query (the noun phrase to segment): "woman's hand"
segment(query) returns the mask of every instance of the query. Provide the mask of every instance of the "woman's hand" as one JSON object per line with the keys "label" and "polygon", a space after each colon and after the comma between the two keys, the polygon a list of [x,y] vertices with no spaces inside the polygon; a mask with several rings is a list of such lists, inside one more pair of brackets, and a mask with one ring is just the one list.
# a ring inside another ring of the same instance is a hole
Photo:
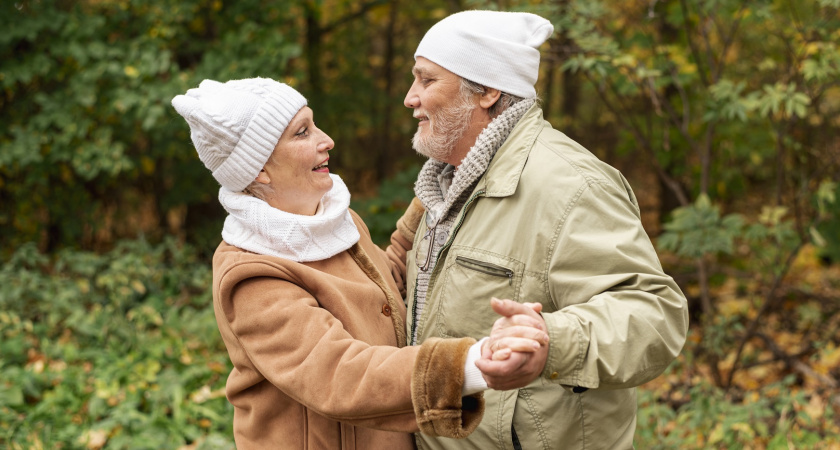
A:
{"label": "woman's hand", "polygon": [[523,387],[538,377],[544,368],[548,353],[549,339],[545,323],[541,315],[542,305],[538,303],[519,303],[509,300],[501,300],[493,298],[490,305],[501,317],[495,322],[490,337],[482,344],[482,358],[476,362],[476,366],[480,369],[489,387],[499,390],[503,390]]}

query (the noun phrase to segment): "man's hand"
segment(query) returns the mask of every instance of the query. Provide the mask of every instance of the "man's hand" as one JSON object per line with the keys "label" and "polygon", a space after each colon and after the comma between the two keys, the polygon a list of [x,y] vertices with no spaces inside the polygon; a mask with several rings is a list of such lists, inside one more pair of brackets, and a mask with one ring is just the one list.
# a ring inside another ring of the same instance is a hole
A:
{"label": "man's hand", "polygon": [[[490,305],[501,317],[494,324],[490,338],[486,340],[482,346],[482,358],[476,361],[476,365],[481,371],[489,387],[498,390],[504,390],[524,387],[538,377],[544,368],[548,353],[549,344],[546,325],[540,313],[542,306],[538,303],[519,303],[509,300],[500,300],[493,298]],[[521,344],[522,339],[540,342],[541,345],[532,352],[526,353],[511,350],[511,343]]]}

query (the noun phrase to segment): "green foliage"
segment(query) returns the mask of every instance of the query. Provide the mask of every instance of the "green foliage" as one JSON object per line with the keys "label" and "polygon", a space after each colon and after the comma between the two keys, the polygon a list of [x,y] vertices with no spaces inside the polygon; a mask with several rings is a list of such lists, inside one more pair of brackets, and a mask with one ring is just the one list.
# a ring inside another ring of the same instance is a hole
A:
{"label": "green foliage", "polygon": [[744,82],[736,84],[729,80],[722,80],[709,88],[710,96],[704,120],[708,121],[725,120],[732,120],[737,119],[742,122],[747,122],[747,114],[752,108],[750,103],[744,98],[742,94],[746,86]]}
{"label": "green foliage", "polygon": [[[215,200],[216,184],[195,156],[186,125],[169,105],[172,97],[198,84],[204,78],[232,78],[261,75],[284,78],[288,61],[299,53],[300,47],[272,25],[287,19],[289,11],[284,5],[265,6],[255,1],[236,2],[236,6],[223,7],[222,2],[208,0],[170,1],[67,2],[50,0],[42,1],[4,2],[0,16],[0,124],[0,194],[4,212],[0,217],[0,241],[8,247],[39,239],[42,248],[89,247],[120,226],[136,234],[156,231],[172,208],[193,206]],[[136,210],[146,197],[154,199],[150,206],[138,214]],[[145,225],[137,226],[143,219],[130,220],[134,216],[147,216]]]}
{"label": "green foliage", "polygon": [[299,89],[308,98],[320,126],[338,143],[331,162],[352,187],[362,180],[382,180],[406,161],[417,162],[407,140],[417,123],[399,102],[408,86],[412,51],[428,24],[446,14],[442,1],[420,4],[386,2],[292,0],[285,2],[194,0],[83,1],[23,0],[0,3],[0,221],[0,241],[4,250],[35,240],[41,250],[109,248],[116,239],[143,236],[158,241],[166,229],[191,241],[221,227],[222,213],[216,201],[217,184],[195,155],[186,124],[170,105],[170,99],[207,79],[223,80],[259,76],[280,79]]}
{"label": "green foliage", "polygon": [[64,250],[53,259],[38,252],[33,244],[22,245],[0,269],[0,394],[0,446],[40,444],[50,449],[60,446],[84,447],[87,440],[106,439],[110,448],[173,448],[189,444],[201,444],[199,448],[232,448],[232,409],[222,394],[230,364],[215,324],[209,287],[212,280],[208,262],[199,260],[193,250],[169,240],[155,247],[144,241],[124,241],[106,255]]}
{"label": "green foliage", "polygon": [[[776,191],[787,195],[786,202],[808,203],[817,184],[812,182],[840,172],[836,158],[819,157],[832,151],[840,122],[840,92],[835,85],[840,65],[837,30],[840,26],[836,2],[823,0],[746,2],[731,0],[636,2],[573,0],[556,5],[551,16],[560,38],[547,52],[559,59],[565,72],[563,82],[573,87],[585,80],[583,95],[600,101],[574,107],[575,117],[565,119],[586,138],[593,119],[617,125],[617,142],[629,142],[645,163],[657,168],[661,179],[686,207],[704,194],[724,205],[736,196],[776,183]],[[807,228],[814,211],[799,209],[807,214],[795,216],[799,228]],[[528,1],[517,2],[527,10]]]}
{"label": "green foliage", "polygon": [[705,383],[692,386],[687,394],[687,399],[678,408],[672,408],[659,402],[654,391],[640,390],[637,431],[634,444],[636,448],[657,449],[755,448],[757,443],[764,443],[759,448],[777,449],[798,448],[830,448],[838,443],[838,436],[828,437],[819,432],[812,417],[802,409],[811,401],[806,393],[793,387],[794,377],[788,377],[780,382],[767,385],[743,399],[732,399],[718,389]]}
{"label": "green foliage", "polygon": [[764,206],[757,222],[745,228],[744,239],[750,247],[751,253],[751,262],[756,273],[776,276],[781,274],[784,266],[780,262],[800,244],[801,238],[795,231],[793,221],[783,219],[788,212],[786,207],[768,207]]}
{"label": "green foliage", "polygon": [[414,184],[420,167],[411,167],[398,173],[394,177],[384,180],[380,186],[376,195],[370,198],[356,199],[352,201],[351,206],[362,218],[370,231],[373,241],[380,245],[386,245],[389,241],[391,233],[395,230],[397,220],[402,216],[414,196]]}
{"label": "green foliage", "polygon": [[658,240],[658,244],[661,249],[675,252],[679,255],[691,258],[699,258],[705,255],[714,255],[720,253],[729,254],[733,252],[735,238],[739,236],[744,223],[743,217],[737,214],[731,214],[721,217],[718,207],[712,204],[707,196],[701,195],[693,205],[676,209],[671,220],[664,225],[665,231]]}
{"label": "green foliage", "polygon": [[[25,0],[0,2],[0,257],[6,258],[0,269],[0,447],[124,448],[231,448],[231,408],[221,394],[229,366],[210,308],[209,262],[200,258],[218,242],[222,211],[216,200],[217,185],[195,155],[185,123],[169,106],[169,99],[204,80],[267,76],[294,84],[308,97],[318,122],[337,141],[331,162],[351,186],[382,183],[375,198],[354,198],[353,207],[365,219],[376,242],[384,244],[411,197],[416,167],[388,176],[413,156],[407,141],[417,125],[400,102],[408,85],[414,47],[430,24],[455,10],[457,2],[314,1],[122,0]],[[706,355],[730,356],[752,317],[743,310],[762,306],[774,276],[785,281],[785,261],[808,236],[826,257],[840,262],[839,167],[835,151],[840,122],[840,20],[838,0],[721,0],[628,2],[621,0],[573,0],[556,2],[467,0],[469,8],[528,10],[549,17],[558,32],[547,46],[538,91],[544,94],[549,120],[596,153],[625,152],[640,166],[651,167],[682,206],[671,214],[657,245],[684,258],[716,261],[709,274],[713,304],[722,310],[710,318],[690,365],[667,374],[692,376],[686,396],[673,401],[642,388],[637,448],[813,448],[820,442],[837,446],[837,435],[816,426],[804,406],[814,399],[789,380],[737,396],[695,379]],[[803,330],[837,322],[825,309],[837,295],[814,293],[819,302],[802,303],[780,286]],[[752,338],[740,362],[757,363],[761,352]],[[715,294],[714,287],[732,284],[744,299]],[[201,246],[194,248],[163,237],[169,232]],[[807,282],[808,292],[832,285]]]}
{"label": "green foliage", "polygon": [[840,198],[840,183],[826,179],[821,182],[815,196],[815,202],[819,215],[818,222],[809,229],[813,241],[822,252],[827,257],[834,261],[840,261],[840,210],[838,202]]}

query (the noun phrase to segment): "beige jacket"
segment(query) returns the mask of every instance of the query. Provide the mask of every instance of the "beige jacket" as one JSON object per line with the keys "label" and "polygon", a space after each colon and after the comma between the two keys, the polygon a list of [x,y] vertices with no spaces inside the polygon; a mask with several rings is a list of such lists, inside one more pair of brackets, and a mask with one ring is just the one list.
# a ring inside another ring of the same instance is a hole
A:
{"label": "beige jacket", "polygon": [[420,430],[440,436],[461,437],[469,433],[479,422],[483,405],[480,395],[462,399],[460,395],[466,352],[474,339],[435,340],[421,346],[405,347],[405,307],[398,293],[404,269],[404,248],[410,248],[410,234],[403,225],[392,237],[392,245],[386,253],[374,245],[361,219],[352,213],[362,238],[352,248],[324,261],[302,263],[250,253],[222,242],[213,257],[214,307],[219,328],[234,367],[228,378],[226,394],[234,409],[234,437],[238,448],[329,449],[414,449],[410,433]]}
{"label": "beige jacket", "polygon": [[[623,176],[542,119],[540,107],[533,106],[520,121],[496,154],[456,219],[448,240],[438,256],[421,316],[415,321],[409,320],[409,337],[416,326],[419,342],[441,337],[487,336],[497,316],[490,307],[490,297],[506,298],[521,302],[541,302],[550,337],[549,356],[542,376],[521,390],[485,392],[486,409],[482,423],[476,431],[460,442],[417,434],[420,449],[631,449],[637,409],[635,387],[658,376],[682,350],[688,326],[687,300],[672,278],[663,272],[656,253],[641,224],[636,198]],[[417,268],[414,249],[408,253],[408,306],[413,311]],[[422,220],[414,243],[418,246],[427,228]]]}

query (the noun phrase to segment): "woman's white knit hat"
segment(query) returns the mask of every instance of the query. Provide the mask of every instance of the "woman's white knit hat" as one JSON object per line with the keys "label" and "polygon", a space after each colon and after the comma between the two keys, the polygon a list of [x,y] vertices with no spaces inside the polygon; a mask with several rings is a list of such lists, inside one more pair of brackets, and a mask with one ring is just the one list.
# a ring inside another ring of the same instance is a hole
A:
{"label": "woman's white knit hat", "polygon": [[548,20],[530,13],[487,11],[465,11],[448,16],[430,28],[421,41],[414,55],[415,59],[421,56],[466,79],[519,97],[528,98],[536,97],[534,86],[538,77],[540,54],[537,49],[554,33],[554,27]]}
{"label": "woman's white knit hat", "polygon": [[211,172],[214,178],[225,188],[238,193],[253,182],[265,165],[277,144],[285,128],[301,108],[307,104],[306,98],[288,85],[266,78],[250,78],[222,83],[211,80],[203,80],[199,86],[173,98],[171,103],[178,113],[185,118],[190,127],[192,140],[200,159]]}

